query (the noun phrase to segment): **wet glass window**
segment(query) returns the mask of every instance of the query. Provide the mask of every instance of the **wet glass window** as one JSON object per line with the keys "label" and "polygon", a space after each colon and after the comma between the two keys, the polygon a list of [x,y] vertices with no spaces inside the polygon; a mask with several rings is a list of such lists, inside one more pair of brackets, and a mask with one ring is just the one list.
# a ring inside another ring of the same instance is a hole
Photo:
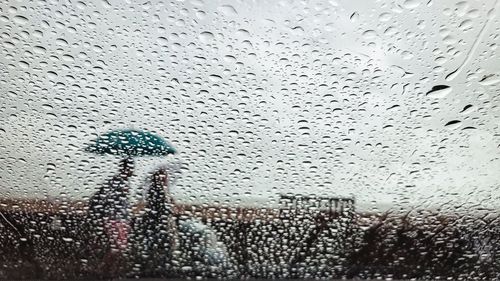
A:
{"label": "wet glass window", "polygon": [[279,1],[157,0],[132,1],[106,0],[3,0],[0,9],[0,279],[93,279],[112,278],[239,279],[500,280],[500,53],[500,3],[496,0]]}

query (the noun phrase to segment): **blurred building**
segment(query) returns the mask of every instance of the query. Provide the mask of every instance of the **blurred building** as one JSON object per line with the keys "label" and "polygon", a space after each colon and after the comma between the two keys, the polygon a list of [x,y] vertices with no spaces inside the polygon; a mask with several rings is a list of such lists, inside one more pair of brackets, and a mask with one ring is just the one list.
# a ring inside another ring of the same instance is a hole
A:
{"label": "blurred building", "polygon": [[337,217],[341,215],[352,216],[355,211],[355,202],[354,198],[331,197],[311,196],[288,194],[282,194],[279,201],[280,205],[281,217],[292,216],[296,216],[299,214],[307,214],[328,216],[333,217]]}

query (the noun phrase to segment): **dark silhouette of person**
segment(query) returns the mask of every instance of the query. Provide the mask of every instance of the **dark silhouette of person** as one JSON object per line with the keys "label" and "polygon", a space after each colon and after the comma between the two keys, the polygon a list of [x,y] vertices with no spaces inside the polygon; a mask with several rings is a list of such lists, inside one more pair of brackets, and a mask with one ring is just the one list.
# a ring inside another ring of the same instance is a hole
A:
{"label": "dark silhouette of person", "polygon": [[142,274],[148,277],[169,277],[173,274],[172,269],[172,255],[177,243],[177,239],[178,233],[174,215],[174,204],[173,199],[168,190],[168,177],[167,170],[163,168],[159,168],[152,173],[151,178],[151,183],[147,190],[145,207],[143,215],[139,218],[136,231],[138,246],[138,255],[140,258],[141,270]]}
{"label": "dark silhouette of person", "polygon": [[133,175],[134,163],[133,159],[127,158],[120,161],[120,172],[104,183],[94,195],[89,199],[89,216],[92,233],[94,234],[103,253],[100,265],[105,272],[113,276],[120,272],[124,266],[128,249],[128,238],[130,231],[130,220],[128,195],[129,189],[128,180]]}

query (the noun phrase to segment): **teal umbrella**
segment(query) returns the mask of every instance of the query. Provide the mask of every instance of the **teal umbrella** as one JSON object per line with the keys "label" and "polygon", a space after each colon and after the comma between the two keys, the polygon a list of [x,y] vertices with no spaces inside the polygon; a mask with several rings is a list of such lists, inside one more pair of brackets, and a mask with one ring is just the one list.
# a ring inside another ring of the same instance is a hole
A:
{"label": "teal umbrella", "polygon": [[125,156],[144,156],[148,155],[155,156],[164,156],[176,153],[176,151],[171,144],[159,136],[149,132],[130,129],[126,129],[124,130],[114,130],[100,136],[91,144],[86,147],[84,151],[100,154],[109,154]]}

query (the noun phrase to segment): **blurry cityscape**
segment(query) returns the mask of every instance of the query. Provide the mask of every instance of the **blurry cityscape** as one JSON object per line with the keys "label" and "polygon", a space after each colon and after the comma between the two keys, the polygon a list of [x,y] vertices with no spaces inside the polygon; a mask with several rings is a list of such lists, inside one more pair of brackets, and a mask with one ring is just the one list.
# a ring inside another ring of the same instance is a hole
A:
{"label": "blurry cityscape", "polygon": [[[416,211],[403,214],[384,213],[380,214],[356,212],[354,198],[312,197],[290,194],[282,194],[279,209],[220,206],[175,204],[175,215],[177,222],[195,217],[211,228],[227,250],[231,263],[230,267],[221,269],[204,267],[201,262],[193,262],[193,257],[183,256],[176,264],[177,269],[170,277],[297,278],[412,278],[425,279],[450,278],[454,280],[493,280],[500,275],[500,230],[498,216],[442,216],[423,211]],[[0,245],[1,260],[0,279],[42,278],[55,279],[98,278],[106,276],[97,266],[99,244],[88,228],[86,220],[86,201],[55,201],[3,200],[1,204]],[[122,276],[135,277],[151,277],[133,266],[133,252]],[[134,213],[139,216],[144,208],[140,203],[132,207]],[[186,246],[194,249],[207,241],[197,241]],[[184,243],[191,238],[184,236]]]}

